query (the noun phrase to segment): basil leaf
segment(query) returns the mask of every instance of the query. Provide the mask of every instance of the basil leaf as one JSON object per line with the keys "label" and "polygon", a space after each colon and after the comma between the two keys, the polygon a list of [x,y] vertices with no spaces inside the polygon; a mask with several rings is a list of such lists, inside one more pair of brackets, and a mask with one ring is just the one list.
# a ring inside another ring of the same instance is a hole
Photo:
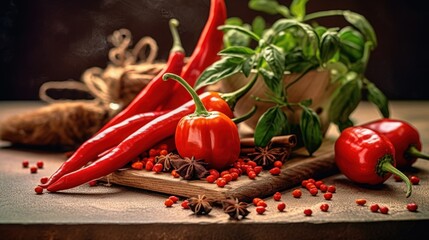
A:
{"label": "basil leaf", "polygon": [[368,91],[368,93],[367,97],[369,101],[376,105],[383,116],[385,118],[389,118],[390,114],[388,106],[388,98],[372,83],[370,82],[366,84],[366,87]]}
{"label": "basil leaf", "polygon": [[254,137],[256,146],[265,147],[271,139],[273,137],[282,133],[284,127],[286,123],[287,119],[286,115],[279,106],[275,106],[268,109],[260,118],[255,129]]}
{"label": "basil leaf", "polygon": [[305,147],[311,156],[321,145],[323,140],[323,136],[321,124],[319,116],[311,109],[302,105],[302,112],[300,122],[300,126],[302,137],[303,142]]}
{"label": "basil leaf", "polygon": [[337,89],[335,91],[333,94],[332,101],[330,106],[329,115],[330,120],[335,123],[346,122],[350,115],[357,107],[361,100],[361,94],[362,84],[359,78],[355,77],[357,78],[350,79]]}
{"label": "basil leaf", "polygon": [[354,62],[362,58],[364,50],[364,45],[365,43],[362,34],[351,27],[345,27],[339,31],[340,45],[341,53],[345,55],[349,58],[351,62]]}
{"label": "basil leaf", "polygon": [[247,77],[250,75],[252,68],[253,62],[253,58],[249,58],[245,60],[243,64],[242,69],[243,74]]}
{"label": "basil leaf", "polygon": [[306,2],[307,4],[308,0],[293,0],[290,6],[290,11],[297,19],[301,21],[304,17],[306,13]]}
{"label": "basil leaf", "polygon": [[253,39],[257,41],[261,40],[260,39],[260,37],[256,34],[254,33],[250,30],[244,27],[235,25],[223,25],[218,27],[220,28],[218,29],[226,31],[234,30],[244,34]]}
{"label": "basil leaf", "polygon": [[245,60],[244,58],[234,57],[225,57],[218,61],[213,64],[204,70],[204,71],[197,80],[194,87],[196,91],[197,90],[205,86],[216,83],[222,79],[232,75],[240,71]]}
{"label": "basil leaf", "polygon": [[264,12],[272,15],[276,14],[280,14],[284,16],[285,17],[290,17],[289,9],[285,6],[278,3],[277,0],[250,0],[249,4],[248,5],[250,9]]}
{"label": "basil leaf", "polygon": [[346,20],[362,32],[368,41],[369,41],[373,44],[373,48],[377,46],[377,40],[374,29],[364,16],[361,15],[357,13],[346,10],[343,14]]}
{"label": "basil leaf", "polygon": [[276,79],[281,79],[283,78],[285,62],[283,55],[279,49],[273,45],[269,45],[262,50],[262,55],[265,60],[274,74]]}
{"label": "basil leaf", "polygon": [[309,107],[312,103],[312,99],[307,99],[303,100],[299,103],[302,105],[306,107]]}
{"label": "basil leaf", "polygon": [[241,57],[247,57],[255,54],[255,51],[252,49],[248,47],[242,46],[230,46],[232,47],[228,47],[219,52],[219,55],[227,55]]}
{"label": "basil leaf", "polygon": [[264,18],[260,17],[262,16],[256,16],[252,22],[252,29],[254,33],[260,37],[262,36],[264,31],[266,27],[266,24]]}
{"label": "basil leaf", "polygon": [[324,63],[328,62],[330,60],[336,55],[339,50],[340,41],[338,36],[336,32],[330,31],[328,31],[323,34],[321,38],[320,49],[320,60]]}

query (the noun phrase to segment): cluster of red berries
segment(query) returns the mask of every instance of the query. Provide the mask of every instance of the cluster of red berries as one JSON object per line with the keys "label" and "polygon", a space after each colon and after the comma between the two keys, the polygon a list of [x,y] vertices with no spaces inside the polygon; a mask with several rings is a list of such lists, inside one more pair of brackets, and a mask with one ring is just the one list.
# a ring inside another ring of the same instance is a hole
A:
{"label": "cluster of red berries", "polygon": [[[371,204],[369,208],[370,210],[370,211],[375,213],[379,212],[383,214],[388,214],[389,210],[390,209],[386,206],[379,206],[381,205],[374,203],[376,204]],[[406,206],[407,210],[408,210],[411,212],[416,212],[418,207],[416,203],[408,203]],[[364,199],[356,199],[355,201],[357,205],[361,206],[365,206],[365,205],[367,201]]]}
{"label": "cluster of red berries", "polygon": [[164,205],[167,207],[172,207],[173,205],[174,204],[178,202],[179,200],[179,198],[178,197],[173,195],[174,196],[170,196],[164,201]]}
{"label": "cluster of red berries", "polygon": [[142,170],[144,169],[148,171],[153,171],[157,173],[158,173],[162,172],[164,167],[163,164],[155,162],[157,156],[164,156],[168,154],[168,145],[166,144],[162,144],[155,148],[151,148],[145,155],[140,158],[138,158],[131,163],[131,168],[138,170]]}
{"label": "cluster of red berries", "polygon": [[[44,162],[42,161],[38,161],[35,163],[37,164],[30,167],[30,172],[33,173],[37,173],[38,169],[39,169],[43,168],[44,164]],[[29,168],[29,164],[30,165],[28,160],[24,160],[22,163],[22,167],[25,168]]]}
{"label": "cluster of red berries", "polygon": [[[301,182],[301,186],[306,189],[313,196],[317,196],[319,192],[319,191],[325,194],[323,195],[325,199],[326,200],[331,200],[333,196],[334,195],[332,194],[336,192],[336,188],[335,185],[327,185],[322,181],[321,180],[317,181],[312,178],[311,178],[304,180]],[[302,190],[297,188],[292,191],[292,195],[296,198],[300,198],[302,195]]]}

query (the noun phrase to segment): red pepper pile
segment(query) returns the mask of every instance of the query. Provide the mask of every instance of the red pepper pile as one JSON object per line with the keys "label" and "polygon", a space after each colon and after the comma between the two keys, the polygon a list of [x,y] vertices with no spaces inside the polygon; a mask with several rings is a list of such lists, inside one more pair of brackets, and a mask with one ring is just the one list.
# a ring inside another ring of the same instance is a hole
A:
{"label": "red pepper pile", "polygon": [[[77,150],[49,179],[46,183],[39,185],[53,192],[74,187],[95,179],[102,177],[124,166],[141,153],[166,139],[170,138],[174,135],[178,122],[185,116],[194,112],[195,106],[193,101],[187,101],[191,98],[184,88],[174,81],[165,82],[162,78],[166,72],[183,76],[191,86],[207,66],[211,65],[218,57],[217,53],[222,49],[223,32],[216,29],[226,21],[226,7],[223,0],[211,0],[209,17],[193,53],[184,67],[184,59],[185,55],[178,35],[176,19],[169,22],[174,42],[166,66],[138,95],[128,106],[106,124],[97,134],[80,146]],[[205,92],[200,95],[201,101],[207,110],[221,112],[231,119],[233,115],[229,103],[233,103],[248,90],[250,86],[234,93],[221,95],[215,92]]]}
{"label": "red pepper pile", "polygon": [[338,167],[343,174],[351,180],[357,183],[373,185],[380,184],[387,180],[393,173],[407,184],[407,191],[406,196],[408,197],[412,194],[411,180],[395,167],[401,168],[410,167],[418,158],[429,159],[429,156],[420,152],[422,148],[419,133],[413,126],[405,121],[385,118],[358,126],[345,129],[335,143],[335,160]]}

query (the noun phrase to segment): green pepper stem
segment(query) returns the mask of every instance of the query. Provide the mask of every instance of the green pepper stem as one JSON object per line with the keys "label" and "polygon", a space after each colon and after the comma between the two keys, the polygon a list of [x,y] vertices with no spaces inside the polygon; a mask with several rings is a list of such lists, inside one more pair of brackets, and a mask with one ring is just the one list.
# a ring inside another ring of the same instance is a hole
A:
{"label": "green pepper stem", "polygon": [[406,152],[406,156],[408,156],[424,159],[429,160],[429,155],[426,154],[419,151],[416,147],[412,145],[412,146],[409,147]]}
{"label": "green pepper stem", "polygon": [[171,78],[172,79],[180,83],[188,92],[192,97],[194,101],[195,105],[195,110],[194,114],[198,116],[203,115],[209,115],[209,113],[202,102],[198,95],[195,91],[184,79],[179,76],[175,74],[169,73],[167,73],[163,75],[163,80],[166,81]]}
{"label": "green pepper stem", "polygon": [[252,88],[256,81],[258,77],[258,72],[256,72],[251,80],[247,84],[233,92],[229,93],[222,93],[221,95],[222,99],[223,99],[227,102],[233,112],[235,107],[235,106],[238,100],[242,97]]}
{"label": "green pepper stem", "polygon": [[238,124],[248,119],[253,116],[257,109],[256,105],[255,107],[254,105],[251,110],[243,115],[239,117],[233,118],[232,121],[236,124]]}
{"label": "green pepper stem", "polygon": [[390,161],[383,161],[380,166],[382,171],[389,172],[396,175],[402,179],[405,183],[407,188],[406,195],[407,198],[411,196],[412,190],[412,185],[408,177],[403,173],[395,167],[392,165]]}
{"label": "green pepper stem", "polygon": [[179,26],[179,22],[178,20],[173,18],[174,19],[170,19],[169,24],[169,25],[173,40],[173,46],[170,51],[173,52],[184,52],[184,50],[181,41],[180,36],[178,32],[177,27]]}

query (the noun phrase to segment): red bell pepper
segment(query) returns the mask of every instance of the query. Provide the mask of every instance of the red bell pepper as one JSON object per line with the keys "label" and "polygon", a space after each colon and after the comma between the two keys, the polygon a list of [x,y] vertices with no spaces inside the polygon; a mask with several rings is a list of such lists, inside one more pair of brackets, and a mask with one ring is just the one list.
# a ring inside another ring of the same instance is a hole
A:
{"label": "red bell pepper", "polygon": [[404,121],[395,119],[384,118],[379,120],[374,121],[361,125],[371,129],[386,136],[393,144],[396,152],[395,156],[397,168],[404,168],[409,167],[416,162],[418,158],[429,160],[429,156],[421,152],[422,146],[419,133],[415,127],[408,123]]}
{"label": "red bell pepper", "polygon": [[388,138],[368,128],[357,126],[359,127],[350,127],[343,130],[335,144],[335,162],[341,172],[349,179],[357,183],[372,185],[382,184],[384,182],[390,177],[392,173],[398,176],[406,183],[407,187],[406,196],[409,197],[412,192],[412,188],[411,183],[407,176],[405,175],[395,167],[395,150],[393,145]]}
{"label": "red bell pepper", "polygon": [[172,78],[181,84],[191,95],[195,104],[195,112],[182,118],[178,124],[175,133],[175,142],[178,153],[183,157],[193,157],[196,159],[201,159],[208,163],[208,167],[221,170],[233,164],[238,159],[240,152],[240,139],[237,126],[228,116],[218,111],[207,111],[197,94],[185,80],[174,74],[165,74],[164,79]]}

